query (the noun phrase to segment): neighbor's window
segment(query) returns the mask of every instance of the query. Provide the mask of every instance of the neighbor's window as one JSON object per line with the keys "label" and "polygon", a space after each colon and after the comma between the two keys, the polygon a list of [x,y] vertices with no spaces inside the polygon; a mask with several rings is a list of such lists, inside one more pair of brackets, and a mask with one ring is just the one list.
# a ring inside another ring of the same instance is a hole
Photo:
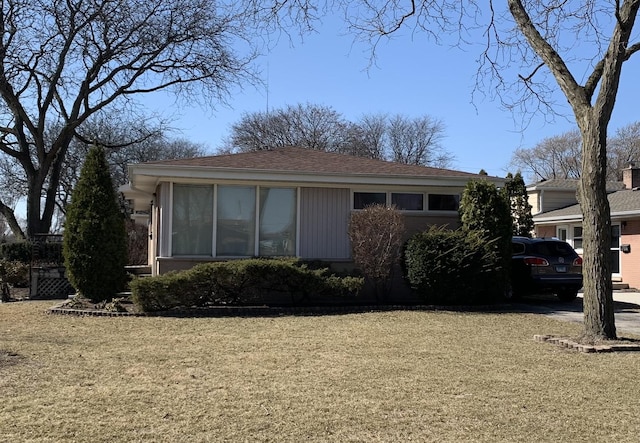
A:
{"label": "neighbor's window", "polygon": [[213,186],[191,185],[181,185],[175,184],[173,188],[172,233],[172,255],[212,255],[213,221]]}
{"label": "neighbor's window", "polygon": [[364,209],[365,207],[377,204],[382,205],[386,205],[386,193],[382,192],[354,192],[354,209]]}
{"label": "neighbor's window", "polygon": [[428,199],[428,209],[431,211],[457,211],[459,207],[460,195],[442,194],[429,194]]}
{"label": "neighbor's window", "polygon": [[259,256],[294,256],[296,251],[296,210],[297,204],[296,189],[290,188],[274,188],[260,187],[259,212]]}
{"label": "neighbor's window", "polygon": [[391,193],[391,203],[397,207],[397,209],[401,210],[422,211],[424,207],[424,203],[423,202],[424,198],[423,194],[409,193]]}
{"label": "neighbor's window", "polygon": [[576,249],[582,249],[583,245],[582,244],[582,227],[580,226],[574,226],[573,229],[573,248]]}
{"label": "neighbor's window", "polygon": [[255,256],[256,196],[256,189],[252,186],[218,186],[217,199],[217,223],[216,256]]}

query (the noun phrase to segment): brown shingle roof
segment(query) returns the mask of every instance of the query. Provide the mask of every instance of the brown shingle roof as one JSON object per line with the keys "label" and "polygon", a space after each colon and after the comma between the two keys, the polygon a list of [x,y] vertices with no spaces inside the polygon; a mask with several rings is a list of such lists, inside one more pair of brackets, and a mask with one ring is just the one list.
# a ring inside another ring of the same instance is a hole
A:
{"label": "brown shingle roof", "polygon": [[203,168],[225,168],[237,170],[251,170],[337,174],[411,176],[465,177],[472,178],[480,178],[484,176],[461,171],[404,164],[392,162],[301,148],[290,147],[244,153],[230,154],[193,158],[147,162],[145,165],[154,165]]}
{"label": "brown shingle roof", "polygon": [[[640,211],[640,191],[628,190],[622,190],[608,194],[608,200],[609,202],[611,215],[614,216],[621,213],[633,211]],[[579,218],[582,214],[579,204],[575,204],[567,207],[535,215],[533,220],[540,219],[547,219],[563,217],[569,217],[574,216]]]}
{"label": "brown shingle roof", "polygon": [[[542,189],[565,190],[569,191],[577,189],[578,185],[578,179],[550,179],[548,180],[544,180],[528,186],[527,187],[528,190],[537,189],[535,190]],[[606,185],[607,192],[612,192],[620,190],[625,187],[623,182],[607,182]]]}

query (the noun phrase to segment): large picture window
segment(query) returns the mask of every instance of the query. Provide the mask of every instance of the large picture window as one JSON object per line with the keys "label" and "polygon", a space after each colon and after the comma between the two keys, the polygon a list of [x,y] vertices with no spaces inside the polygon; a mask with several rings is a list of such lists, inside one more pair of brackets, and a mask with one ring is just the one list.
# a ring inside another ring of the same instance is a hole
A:
{"label": "large picture window", "polygon": [[245,186],[218,186],[217,197],[217,217],[216,256],[255,256],[256,197],[256,187]]}
{"label": "large picture window", "polygon": [[172,224],[172,256],[206,256],[229,257],[272,256],[295,256],[297,244],[297,188],[288,188],[220,185],[216,187],[199,185],[173,184]]}
{"label": "large picture window", "polygon": [[297,201],[296,190],[291,188],[274,188],[260,187],[259,242],[259,256],[291,256],[295,255],[296,247],[296,213]]}
{"label": "large picture window", "polygon": [[173,255],[212,255],[213,223],[213,186],[181,185],[176,184],[173,188],[172,237],[172,245]]}

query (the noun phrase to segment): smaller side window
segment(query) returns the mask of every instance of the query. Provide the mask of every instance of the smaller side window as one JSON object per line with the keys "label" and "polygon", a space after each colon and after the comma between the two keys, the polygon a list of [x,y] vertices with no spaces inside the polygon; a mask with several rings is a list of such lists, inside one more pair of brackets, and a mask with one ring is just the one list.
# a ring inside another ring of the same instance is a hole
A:
{"label": "smaller side window", "polygon": [[422,211],[424,207],[423,202],[423,194],[407,193],[391,193],[391,203],[397,207],[397,209],[401,210]]}
{"label": "smaller side window", "polygon": [[354,201],[353,205],[354,209],[364,209],[365,207],[377,204],[382,205],[386,205],[386,193],[380,192],[354,192]]}
{"label": "smaller side window", "polygon": [[580,226],[576,226],[574,227],[573,228],[573,248],[576,249],[582,249],[582,227]]}
{"label": "smaller side window", "polygon": [[523,243],[513,242],[512,245],[512,255],[517,255],[524,254],[525,250],[525,246]]}
{"label": "smaller side window", "polygon": [[459,207],[460,195],[444,194],[429,194],[428,199],[428,209],[431,211],[457,211]]}

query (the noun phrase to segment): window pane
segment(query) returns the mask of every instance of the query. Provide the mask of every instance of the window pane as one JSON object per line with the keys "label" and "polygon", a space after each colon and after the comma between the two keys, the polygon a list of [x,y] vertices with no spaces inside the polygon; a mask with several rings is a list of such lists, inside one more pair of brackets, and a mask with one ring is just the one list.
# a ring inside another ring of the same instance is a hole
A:
{"label": "window pane", "polygon": [[429,194],[428,199],[428,209],[434,211],[432,210],[453,211],[457,211],[459,207],[459,202],[460,198],[459,195],[437,194]]}
{"label": "window pane", "polygon": [[567,234],[567,229],[563,228],[558,228],[557,232],[558,236],[559,239],[563,241],[567,241],[568,233]]}
{"label": "window pane", "polygon": [[365,207],[377,204],[382,205],[386,205],[386,193],[362,192],[354,192],[354,209],[364,209]]}
{"label": "window pane", "polygon": [[212,255],[213,209],[213,186],[182,185],[173,185],[172,251],[172,255]]}
{"label": "window pane", "polygon": [[255,187],[229,186],[218,186],[217,201],[217,246],[216,256],[253,256],[255,252]]}
{"label": "window pane", "polygon": [[583,247],[582,242],[582,227],[576,227],[578,226],[574,227],[573,228],[573,247],[576,249],[580,249]]}
{"label": "window pane", "polygon": [[296,190],[285,188],[264,188],[260,187],[260,194],[259,250],[259,256],[294,256],[296,249]]}
{"label": "window pane", "polygon": [[619,250],[612,250],[611,253],[611,267],[612,265],[611,272],[614,274],[619,274],[620,272],[620,254]]}
{"label": "window pane", "polygon": [[419,211],[423,210],[423,194],[396,193],[392,193],[391,198],[393,206],[394,205],[400,210],[415,210]]}
{"label": "window pane", "polygon": [[611,230],[611,248],[619,248],[620,246],[620,226],[618,225],[612,225]]}

